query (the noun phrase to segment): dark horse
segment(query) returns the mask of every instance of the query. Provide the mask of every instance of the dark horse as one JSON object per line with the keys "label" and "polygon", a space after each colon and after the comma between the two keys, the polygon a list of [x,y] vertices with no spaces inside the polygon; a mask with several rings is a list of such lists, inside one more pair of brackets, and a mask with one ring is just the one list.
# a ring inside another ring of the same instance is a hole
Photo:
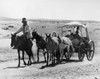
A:
{"label": "dark horse", "polygon": [[[33,53],[32,53],[31,48],[29,50],[28,43],[27,43],[27,39],[25,37],[22,37],[22,36],[16,36],[15,34],[11,34],[11,47],[16,47],[17,50],[18,51],[18,60],[19,62],[18,62],[18,67],[20,67],[20,51],[22,51],[22,58],[25,66],[26,65],[26,63],[24,59],[24,52],[26,52],[29,58],[29,60],[28,60],[28,65],[30,65],[31,64],[31,56],[34,60]],[[22,42],[23,41],[23,42]],[[17,46],[17,47],[16,46]]]}
{"label": "dark horse", "polygon": [[36,39],[37,49],[38,47],[37,54],[37,62],[39,62],[39,50],[42,49],[43,51],[43,53],[45,61],[46,61],[45,53],[47,52],[44,52],[46,48],[46,42],[43,38],[43,37],[39,35],[36,31],[33,31],[32,34],[32,39]]}

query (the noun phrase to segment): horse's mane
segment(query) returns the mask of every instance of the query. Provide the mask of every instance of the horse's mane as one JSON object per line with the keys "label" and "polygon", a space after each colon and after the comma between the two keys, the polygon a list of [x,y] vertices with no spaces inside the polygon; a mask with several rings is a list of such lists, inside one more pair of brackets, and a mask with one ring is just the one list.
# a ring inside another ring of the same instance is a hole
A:
{"label": "horse's mane", "polygon": [[15,39],[19,41],[23,40],[24,39],[26,38],[23,36],[24,37],[20,36],[16,36]]}
{"label": "horse's mane", "polygon": [[43,39],[42,36],[40,36],[37,32],[37,35],[39,39]]}
{"label": "horse's mane", "polygon": [[33,38],[32,36],[32,39],[36,39],[37,47],[42,49],[46,48],[46,42],[42,36],[37,33],[38,32],[33,31],[32,34]]}
{"label": "horse's mane", "polygon": [[41,36],[36,32],[37,37],[36,40],[38,41],[42,40],[43,41],[44,40],[42,36]]}

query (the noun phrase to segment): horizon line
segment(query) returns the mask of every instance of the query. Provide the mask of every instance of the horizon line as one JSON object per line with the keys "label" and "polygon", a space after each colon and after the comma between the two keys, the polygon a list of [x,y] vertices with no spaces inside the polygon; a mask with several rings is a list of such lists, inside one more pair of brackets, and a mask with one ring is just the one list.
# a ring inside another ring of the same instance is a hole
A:
{"label": "horizon line", "polygon": [[[26,16],[26,19],[31,20],[47,20],[60,21],[93,21],[100,22],[99,20],[88,20],[76,19],[77,20],[73,19],[56,19],[44,18],[27,18]],[[0,17],[1,20],[1,18],[6,19],[11,19],[20,20],[24,17],[21,18],[17,18],[7,17]]]}

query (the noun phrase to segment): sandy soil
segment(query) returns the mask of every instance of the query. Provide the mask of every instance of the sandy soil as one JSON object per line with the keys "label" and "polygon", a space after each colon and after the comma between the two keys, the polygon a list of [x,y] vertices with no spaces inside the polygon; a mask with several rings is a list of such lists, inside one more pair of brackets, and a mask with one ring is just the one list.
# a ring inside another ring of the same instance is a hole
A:
{"label": "sandy soil", "polygon": [[[24,66],[22,60],[21,63],[21,67],[19,68],[17,68],[18,62],[18,58],[17,51],[11,48],[10,45],[10,41],[12,41],[8,38],[10,38],[10,34],[14,32],[21,26],[20,21],[13,20],[9,21],[11,20],[7,21],[0,21],[0,79],[100,79],[100,52],[99,54],[100,50],[100,23],[98,22],[87,22],[86,21],[89,32],[90,39],[94,41],[96,49],[94,57],[92,61],[88,61],[85,55],[84,61],[80,62],[79,63],[77,54],[74,54],[71,59],[70,61],[63,61],[63,62],[58,64],[54,66],[51,66],[51,65],[47,67],[45,65],[47,64],[42,61],[44,61],[43,56],[44,55],[40,54],[40,63],[36,63],[31,65],[32,66]],[[35,22],[31,21],[30,20],[29,24],[33,29],[36,28],[37,28],[38,33],[43,35],[46,31],[46,33],[51,33],[51,32],[56,30],[57,33],[60,34],[60,30],[57,28],[63,24],[65,23],[63,22],[64,23],[49,21],[33,21]],[[8,26],[13,24],[14,28],[8,28]],[[27,63],[27,55],[25,55],[25,59]],[[9,29],[5,29],[7,30],[4,29],[7,28]],[[36,56],[35,57],[36,59]]]}
{"label": "sandy soil", "polygon": [[63,61],[63,62],[55,66],[52,66],[46,67],[43,69],[40,68],[43,66],[45,66],[45,63],[41,63],[33,64],[30,66],[24,66],[23,63],[22,63],[20,68],[15,67],[17,66],[17,60],[10,61],[4,62],[0,64],[0,69],[1,75],[0,73],[0,78],[5,79],[97,79],[95,78],[100,79],[100,61],[97,60],[99,60],[99,56],[95,56],[93,61],[89,62],[91,61],[87,61],[86,57],[83,62],[79,62],[76,57],[72,57],[70,61],[68,62]]}
{"label": "sandy soil", "polygon": [[[21,67],[19,68],[17,68],[18,61],[17,58],[17,51],[10,48],[9,45],[11,43],[6,43],[2,48],[2,45],[0,45],[1,48],[0,53],[1,51],[0,56],[0,70],[1,74],[0,75],[0,79],[2,78],[3,79],[100,79],[100,63],[99,58],[100,60],[100,56],[99,54],[95,54],[94,59],[92,61],[88,61],[86,58],[86,56],[83,62],[79,62],[78,59],[77,54],[73,55],[70,61],[63,61],[63,62],[58,64],[54,66],[50,66],[46,67],[46,63],[43,62],[43,57],[41,54],[40,59],[41,60],[40,63],[36,63],[31,65],[32,66],[24,66],[22,60],[21,63]],[[1,41],[0,39],[0,43],[4,42],[2,41],[10,42],[10,39],[2,39]],[[26,63],[27,61],[27,55],[26,57]],[[36,56],[35,57],[36,59]]]}

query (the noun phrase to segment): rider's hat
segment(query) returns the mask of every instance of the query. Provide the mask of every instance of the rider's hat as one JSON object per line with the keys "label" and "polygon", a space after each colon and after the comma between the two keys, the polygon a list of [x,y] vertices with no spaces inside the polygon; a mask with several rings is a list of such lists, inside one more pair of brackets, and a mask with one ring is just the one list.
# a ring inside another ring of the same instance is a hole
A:
{"label": "rider's hat", "polygon": [[22,18],[22,21],[26,21],[26,18]]}
{"label": "rider's hat", "polygon": [[27,22],[26,18],[22,18],[22,23],[26,24]]}

